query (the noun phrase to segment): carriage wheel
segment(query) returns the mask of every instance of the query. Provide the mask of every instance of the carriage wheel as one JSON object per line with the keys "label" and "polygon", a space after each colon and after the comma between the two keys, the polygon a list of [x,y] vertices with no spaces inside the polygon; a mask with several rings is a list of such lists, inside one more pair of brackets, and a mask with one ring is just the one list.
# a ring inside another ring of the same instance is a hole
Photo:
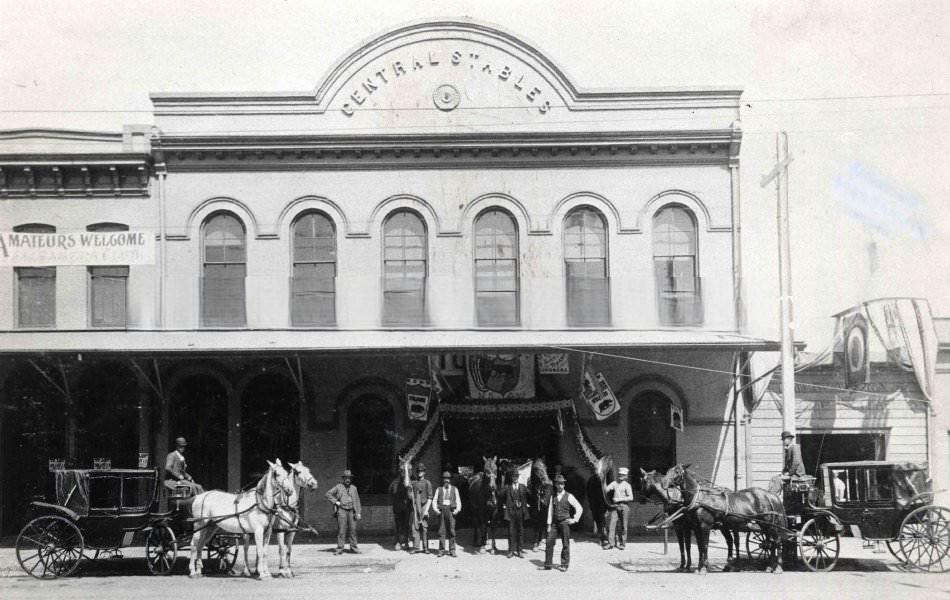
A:
{"label": "carriage wheel", "polygon": [[945,572],[950,570],[950,512],[947,508],[930,505],[918,508],[909,513],[902,522],[897,540],[901,552],[910,566],[929,572]]}
{"label": "carriage wheel", "polygon": [[153,575],[169,575],[177,558],[178,549],[176,537],[171,528],[165,525],[156,525],[149,531],[146,542],[146,559],[149,570]]}
{"label": "carriage wheel", "polygon": [[749,559],[754,562],[756,561],[763,562],[768,559],[768,553],[771,543],[767,536],[762,531],[753,531],[746,534],[746,548]]}
{"label": "carriage wheel", "polygon": [[58,516],[43,516],[32,520],[22,529],[16,541],[16,555],[21,568],[33,577],[41,579],[50,579],[62,576],[67,576],[73,573],[83,555],[84,541],[81,532],[73,522]]}
{"label": "carriage wheel", "polygon": [[206,546],[206,554],[207,558],[204,562],[205,567],[214,573],[223,574],[229,574],[231,571],[237,559],[238,553],[238,546],[234,538],[227,536],[217,535],[210,540]]}
{"label": "carriage wheel", "polygon": [[824,519],[812,519],[807,521],[798,533],[797,539],[801,557],[806,566],[813,571],[827,572],[833,569],[837,561],[840,550],[840,542],[838,534],[832,530]]}
{"label": "carriage wheel", "polygon": [[903,554],[898,540],[887,540],[886,544],[889,551],[896,560],[904,565],[907,561]]}

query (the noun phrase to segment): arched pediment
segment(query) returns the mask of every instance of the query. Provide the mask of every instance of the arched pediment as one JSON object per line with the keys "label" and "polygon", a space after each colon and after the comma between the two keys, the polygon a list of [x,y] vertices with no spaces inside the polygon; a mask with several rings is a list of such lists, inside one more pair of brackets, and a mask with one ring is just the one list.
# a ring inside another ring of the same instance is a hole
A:
{"label": "arched pediment", "polygon": [[405,110],[430,109],[424,112],[453,115],[461,123],[477,109],[509,109],[541,119],[554,108],[568,106],[577,96],[576,90],[558,66],[532,45],[496,27],[466,20],[446,20],[414,23],[391,30],[359,46],[335,65],[315,90],[315,101],[325,110],[338,113],[356,121],[367,113],[372,114],[375,122],[386,122],[388,113]]}

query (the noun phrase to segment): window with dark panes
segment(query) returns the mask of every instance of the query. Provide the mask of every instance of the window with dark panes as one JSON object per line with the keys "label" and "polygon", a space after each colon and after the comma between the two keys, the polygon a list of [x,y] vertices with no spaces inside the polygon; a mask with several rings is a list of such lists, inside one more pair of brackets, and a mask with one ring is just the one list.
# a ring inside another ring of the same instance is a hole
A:
{"label": "window with dark panes", "polygon": [[[129,266],[88,266],[90,293],[90,322],[92,327],[123,327],[127,325],[127,303]],[[111,223],[87,226],[87,231],[97,232],[128,231],[128,226]]]}
{"label": "window with dark panes", "polygon": [[246,324],[245,289],[246,265],[246,237],[243,225],[235,216],[225,213],[218,213],[208,218],[203,227],[203,264],[201,305],[201,318],[203,326],[242,326]]}
{"label": "window with dark panes", "polygon": [[572,326],[589,326],[608,325],[610,321],[609,290],[609,280],[607,274],[607,241],[605,221],[600,213],[588,206],[572,211],[565,219],[563,239],[564,247],[568,324]]}
{"label": "window with dark panes", "polygon": [[384,225],[383,288],[383,309],[382,320],[384,325],[395,326],[424,325],[426,318],[427,243],[425,227],[421,218],[413,212],[401,211],[389,216]]}
{"label": "window with dark panes", "polygon": [[296,326],[331,326],[335,324],[336,237],[334,224],[325,216],[319,213],[311,212],[301,216],[294,222],[293,229],[292,324]]}
{"label": "window with dark panes", "polygon": [[507,212],[499,210],[488,210],[480,215],[475,221],[475,271],[476,313],[478,326],[503,326],[518,325],[520,321],[519,300],[519,272],[517,227],[513,219]]}
{"label": "window with dark panes", "polygon": [[703,315],[697,257],[697,228],[691,213],[683,207],[671,206],[663,209],[656,214],[653,223],[653,250],[659,319],[663,325],[693,325],[702,323]]}
{"label": "window with dark panes", "polygon": [[[14,268],[17,289],[16,320],[16,326],[22,328],[45,327],[55,327],[56,317],[56,267],[32,267],[27,266]],[[17,233],[56,233],[55,227],[43,224],[27,224],[13,227],[13,231]]]}

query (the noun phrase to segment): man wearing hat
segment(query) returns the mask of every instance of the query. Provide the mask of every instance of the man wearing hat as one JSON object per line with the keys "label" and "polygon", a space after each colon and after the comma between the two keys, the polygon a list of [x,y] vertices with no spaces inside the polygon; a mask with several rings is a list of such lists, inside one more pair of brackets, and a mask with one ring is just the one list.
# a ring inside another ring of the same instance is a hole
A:
{"label": "man wearing hat", "polygon": [[788,481],[792,478],[796,478],[806,475],[802,459],[800,447],[794,440],[796,436],[786,429],[781,435],[784,448],[784,452],[783,467],[781,475],[773,477],[770,482],[769,491],[776,493],[782,492],[783,488],[783,483]]}
{"label": "man wearing hat", "polygon": [[[608,497],[611,501],[608,517],[608,539],[610,544],[615,544],[617,548],[621,550],[625,549],[625,542],[628,526],[630,505],[633,500],[632,488],[628,481],[629,469],[621,466],[618,471],[618,479],[610,483],[606,488]],[[619,519],[621,526],[620,531],[617,532],[617,523]]]}
{"label": "man wearing hat", "polygon": [[522,552],[524,529],[524,522],[528,515],[528,491],[525,485],[519,481],[519,474],[516,467],[510,470],[510,483],[502,490],[501,499],[504,517],[509,522],[508,533],[508,558],[515,556],[522,559]]}
{"label": "man wearing hat", "polygon": [[187,471],[187,466],[184,454],[188,443],[184,437],[177,437],[175,440],[176,449],[167,455],[165,465],[165,479],[164,484],[167,488],[172,489],[186,487],[190,489],[192,496],[204,492],[203,487],[194,482],[193,478]]}
{"label": "man wearing hat", "polygon": [[359,496],[356,486],[352,485],[352,472],[347,469],[342,472],[341,477],[342,482],[337,484],[326,493],[326,498],[333,506],[334,514],[337,518],[338,530],[336,555],[342,554],[344,549],[344,541],[348,542],[353,553],[359,553],[357,542],[356,524],[361,518],[361,505]]}
{"label": "man wearing hat", "polygon": [[427,480],[425,474],[426,470],[424,465],[420,463],[416,468],[416,477],[410,484],[410,491],[413,506],[412,527],[414,553],[428,553],[428,516],[431,505],[433,492],[431,482]]}
{"label": "man wearing hat", "polygon": [[446,552],[446,539],[448,539],[448,552],[450,556],[456,557],[455,542],[455,516],[461,511],[461,503],[458,490],[451,482],[452,477],[450,471],[444,471],[442,475],[442,484],[435,492],[432,504],[432,510],[438,515],[439,523],[439,557],[444,556]]}
{"label": "man wearing hat", "polygon": [[583,508],[574,496],[565,490],[565,477],[560,473],[554,478],[555,491],[549,504],[547,519],[547,532],[544,570],[551,570],[553,566],[553,556],[554,546],[559,536],[562,544],[560,571],[567,571],[570,559],[570,539],[571,533],[570,526],[578,522],[583,512]]}

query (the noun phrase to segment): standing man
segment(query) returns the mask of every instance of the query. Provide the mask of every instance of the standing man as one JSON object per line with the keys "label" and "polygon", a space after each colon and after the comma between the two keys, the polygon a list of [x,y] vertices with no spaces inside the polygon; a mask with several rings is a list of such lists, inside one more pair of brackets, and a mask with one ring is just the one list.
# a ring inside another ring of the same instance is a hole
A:
{"label": "standing man", "polygon": [[519,482],[518,470],[514,467],[510,472],[510,484],[502,491],[502,502],[504,517],[508,522],[508,558],[515,556],[522,559],[522,553],[524,529],[524,522],[528,515],[528,491],[526,486]]}
{"label": "standing man", "polygon": [[345,541],[349,543],[351,552],[359,554],[357,542],[356,522],[361,519],[361,504],[357,488],[352,483],[352,472],[347,468],[341,475],[342,482],[337,484],[326,493],[326,498],[333,506],[333,510],[336,517],[338,526],[337,547],[334,554],[339,555],[343,553]]}
{"label": "standing man", "polygon": [[[607,487],[608,498],[612,500],[608,516],[608,535],[609,543],[614,544],[621,550],[625,549],[625,541],[628,527],[629,515],[629,506],[633,499],[632,489],[628,480],[629,470],[625,466],[618,469],[618,480],[610,483]],[[615,530],[619,519],[621,526],[619,533]]]}
{"label": "standing man", "polygon": [[457,488],[451,483],[452,475],[449,471],[442,472],[442,486],[436,490],[433,501],[433,509],[439,516],[439,558],[446,554],[446,539],[448,539],[448,552],[450,556],[456,557],[455,542],[455,517],[461,510],[460,497]]}
{"label": "standing man", "polygon": [[167,455],[165,465],[165,478],[164,485],[171,490],[177,487],[185,487],[189,488],[192,496],[204,492],[203,487],[194,482],[193,478],[187,471],[187,465],[184,454],[188,443],[184,437],[177,437],[175,440],[176,449]]}
{"label": "standing man", "polygon": [[556,540],[560,536],[562,545],[560,571],[568,571],[570,556],[570,539],[571,533],[570,526],[578,521],[583,513],[583,508],[573,495],[565,490],[565,477],[559,473],[555,478],[555,492],[549,505],[547,520],[547,536],[544,569],[550,571],[553,567],[553,553]]}
{"label": "standing man", "polygon": [[[431,505],[433,492],[431,483],[425,477],[426,470],[424,465],[420,463],[416,468],[416,478],[411,482],[410,491],[413,508],[412,521],[412,528],[414,553],[428,553],[428,516]],[[420,548],[420,537],[422,544]]]}

